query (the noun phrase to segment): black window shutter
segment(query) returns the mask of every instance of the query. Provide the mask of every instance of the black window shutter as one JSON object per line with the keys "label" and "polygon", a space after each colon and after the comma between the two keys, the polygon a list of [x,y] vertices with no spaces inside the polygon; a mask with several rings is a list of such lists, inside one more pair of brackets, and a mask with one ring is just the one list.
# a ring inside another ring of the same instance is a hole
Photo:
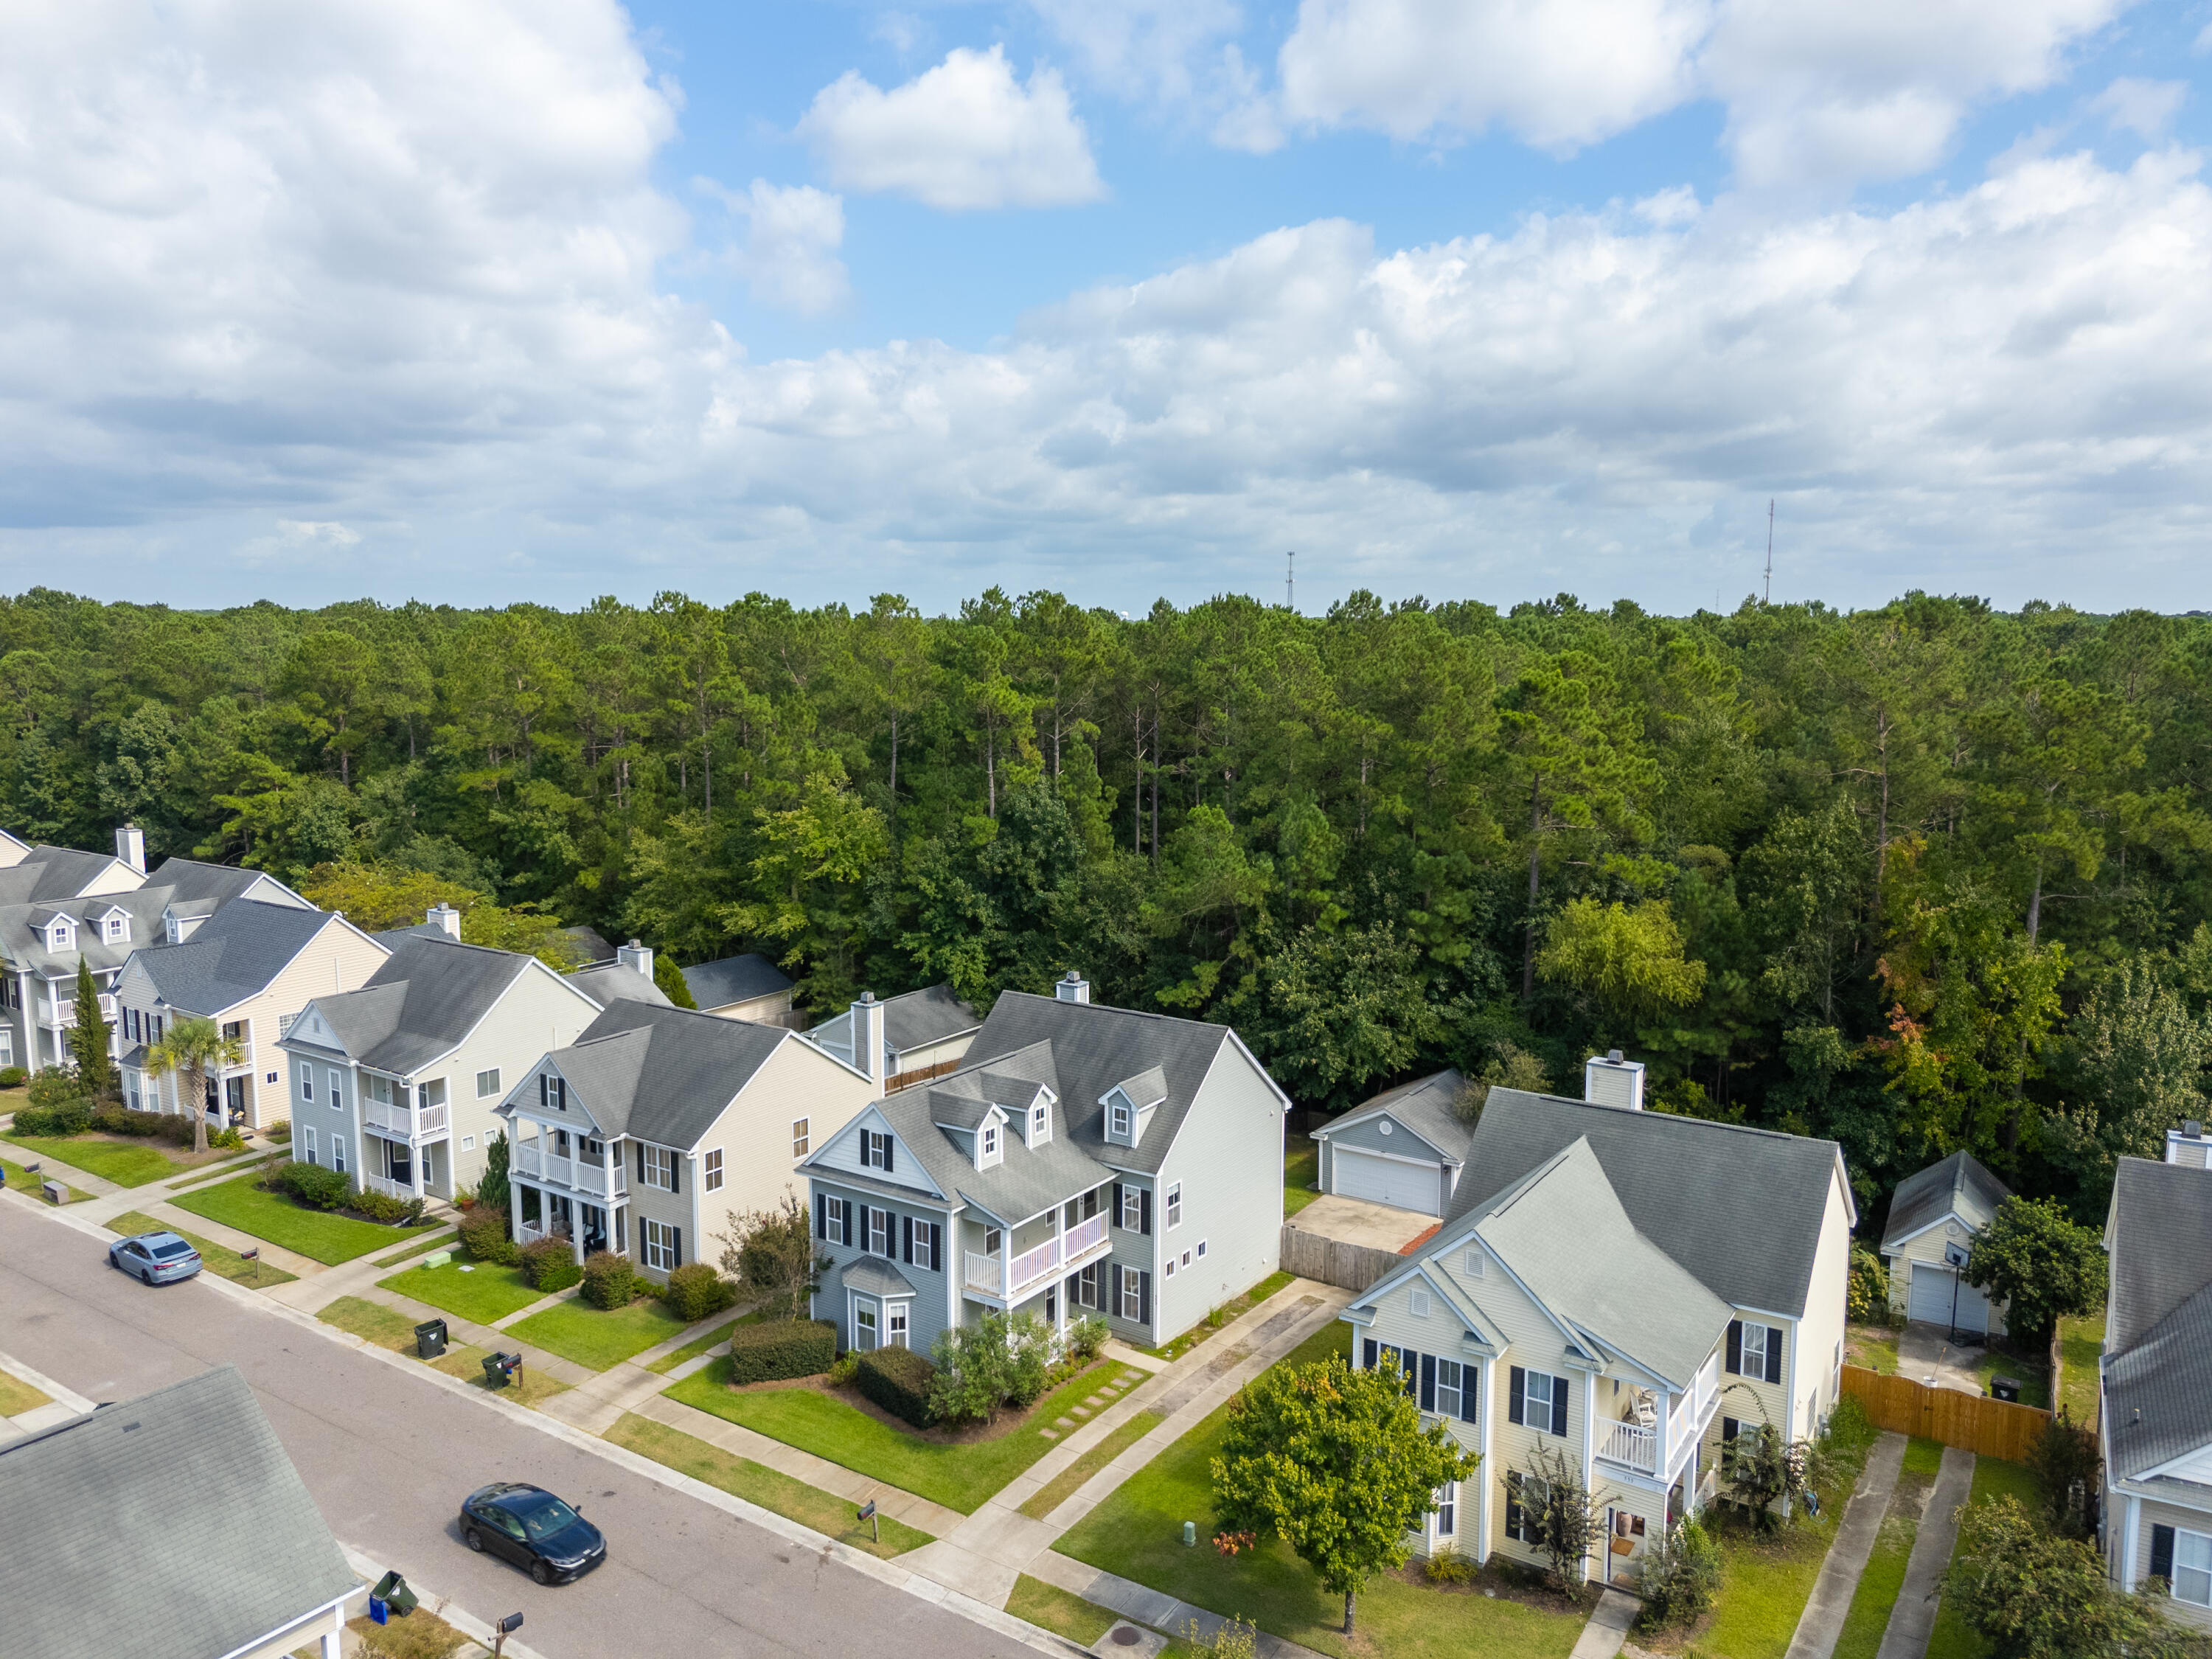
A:
{"label": "black window shutter", "polygon": [[1521,1486],[1521,1478],[1517,1473],[1508,1474],[1506,1480],[1505,1531],[1509,1536],[1520,1540],[1523,1531],[1523,1516],[1518,1496]]}
{"label": "black window shutter", "polygon": [[1551,1432],[1564,1438],[1567,1432],[1571,1380],[1562,1376],[1553,1376],[1553,1382],[1552,1423]]}
{"label": "black window shutter", "polygon": [[1407,1349],[1401,1352],[1400,1358],[1403,1391],[1407,1398],[1418,1400],[1419,1386],[1419,1367],[1422,1356],[1416,1351]]}
{"label": "black window shutter", "polygon": [[680,1192],[680,1170],[683,1160],[681,1154],[671,1149],[668,1154],[669,1183],[668,1189],[672,1194]]}
{"label": "black window shutter", "polygon": [[1124,1227],[1123,1190],[1121,1183],[1115,1182],[1112,1190],[1112,1210],[1111,1224],[1115,1227]]}
{"label": "black window shutter", "polygon": [[1152,1232],[1152,1196],[1150,1189],[1139,1193],[1140,1222],[1140,1232],[1148,1237]]}
{"label": "black window shutter", "polygon": [[909,1216],[902,1216],[900,1227],[902,1259],[908,1265],[913,1265],[915,1261],[914,1243],[914,1218]]}
{"label": "black window shutter", "polygon": [[883,1152],[883,1168],[887,1174],[895,1171],[895,1142],[893,1137],[886,1131],[879,1137]]}
{"label": "black window shutter", "polygon": [[1437,1363],[1434,1356],[1424,1353],[1420,1358],[1420,1373],[1419,1381],[1421,1409],[1433,1412],[1436,1406]]}
{"label": "black window shutter", "polygon": [[1724,1416],[1721,1420],[1721,1437],[1723,1443],[1731,1442],[1737,1437],[1739,1428],[1738,1419]]}
{"label": "black window shutter", "polygon": [[548,1074],[541,1073],[539,1076],[541,1107],[550,1107],[550,1089]]}
{"label": "black window shutter", "polygon": [[2171,1585],[2172,1577],[2172,1564],[2176,1529],[2169,1525],[2153,1524],[2149,1576],[2164,1579]]}
{"label": "black window shutter", "polygon": [[684,1262],[682,1233],[680,1227],[672,1227],[670,1231],[672,1238],[671,1251],[671,1269],[682,1266]]}
{"label": "black window shutter", "polygon": [[1138,1274],[1139,1284],[1140,1306],[1140,1322],[1148,1327],[1152,1324],[1152,1274],[1146,1271],[1139,1271]]}
{"label": "black window shutter", "polygon": [[1473,1363],[1462,1363],[1461,1371],[1462,1381],[1460,1413],[1462,1419],[1472,1423],[1480,1422],[1478,1398],[1479,1370]]}
{"label": "black window shutter", "polygon": [[1768,1328],[1767,1335],[1765,1379],[1768,1383],[1779,1383],[1782,1379],[1782,1351],[1784,1333],[1779,1328]]}
{"label": "black window shutter", "polygon": [[641,1186],[646,1181],[646,1161],[644,1143],[641,1142],[634,1143],[636,1157],[636,1176]]}
{"label": "black window shutter", "polygon": [[1363,1369],[1370,1370],[1376,1369],[1378,1362],[1378,1344],[1375,1339],[1364,1340],[1363,1357]]}
{"label": "black window shutter", "polygon": [[842,1203],[842,1243],[850,1247],[854,1243],[854,1205],[852,1200],[843,1200]]}
{"label": "black window shutter", "polygon": [[829,1237],[828,1217],[828,1196],[819,1191],[816,1194],[816,1236],[826,1241]]}
{"label": "black window shutter", "polygon": [[1741,1320],[1733,1320],[1728,1325],[1725,1369],[1731,1374],[1740,1375],[1741,1371],[1742,1325]]}
{"label": "black window shutter", "polygon": [[1510,1368],[1509,1421],[1515,1425],[1524,1425],[1526,1382],[1524,1367],[1514,1366]]}

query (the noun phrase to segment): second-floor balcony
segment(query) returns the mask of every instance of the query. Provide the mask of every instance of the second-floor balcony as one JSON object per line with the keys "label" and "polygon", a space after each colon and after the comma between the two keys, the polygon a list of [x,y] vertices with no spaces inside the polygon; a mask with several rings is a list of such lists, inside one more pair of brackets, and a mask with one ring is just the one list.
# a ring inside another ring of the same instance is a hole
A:
{"label": "second-floor balcony", "polygon": [[[1718,1404],[1720,1357],[1717,1352],[1709,1356],[1686,1393],[1670,1396],[1663,1426],[1655,1411],[1647,1421],[1639,1418],[1607,1422],[1600,1426],[1594,1449],[1596,1458],[1639,1474],[1671,1480],[1686,1463],[1692,1449],[1700,1442]],[[1663,1448],[1664,1468],[1660,1467]]]}
{"label": "second-floor balcony", "polygon": [[[513,1171],[530,1179],[598,1197],[610,1195],[606,1167],[595,1159],[558,1154],[526,1140],[515,1143],[513,1153]],[[627,1196],[626,1164],[619,1159],[613,1164],[612,1196]]]}
{"label": "second-floor balcony", "polygon": [[965,1280],[968,1288],[1012,1303],[1023,1298],[1051,1280],[1103,1255],[1108,1247],[1108,1218],[1103,1212],[1008,1260],[1004,1254],[965,1253]]}
{"label": "second-floor balcony", "polygon": [[412,1144],[437,1139],[449,1134],[449,1109],[445,1103],[415,1108],[366,1098],[362,1103],[362,1126],[388,1139],[400,1139]]}
{"label": "second-floor balcony", "polygon": [[[52,1000],[36,997],[34,1012],[37,1023],[50,1030],[72,1030],[78,1023],[75,1000]],[[116,998],[111,994],[100,994],[98,998],[101,1018],[112,1026],[115,1023],[117,1013]]]}

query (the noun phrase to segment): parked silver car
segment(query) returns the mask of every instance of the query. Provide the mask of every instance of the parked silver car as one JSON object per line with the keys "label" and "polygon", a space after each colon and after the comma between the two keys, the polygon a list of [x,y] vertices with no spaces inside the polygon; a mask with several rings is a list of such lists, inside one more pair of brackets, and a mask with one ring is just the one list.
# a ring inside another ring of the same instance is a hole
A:
{"label": "parked silver car", "polygon": [[131,1274],[149,1285],[186,1279],[200,1272],[204,1264],[198,1252],[189,1242],[170,1231],[153,1231],[121,1239],[111,1245],[108,1253],[110,1265]]}

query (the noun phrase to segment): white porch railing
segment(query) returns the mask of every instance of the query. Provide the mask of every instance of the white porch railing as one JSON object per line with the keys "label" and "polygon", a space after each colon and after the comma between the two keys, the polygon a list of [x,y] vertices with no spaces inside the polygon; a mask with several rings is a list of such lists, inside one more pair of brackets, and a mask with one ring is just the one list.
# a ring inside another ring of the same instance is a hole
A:
{"label": "white porch railing", "polygon": [[417,1196],[410,1186],[374,1175],[363,1174],[360,1178],[361,1185],[364,1189],[376,1192],[404,1201]]}
{"label": "white porch railing", "polygon": [[1686,1462],[1690,1451],[1700,1440],[1717,1408],[1720,1389],[1720,1356],[1717,1351],[1699,1368],[1690,1391],[1679,1398],[1669,1415],[1668,1440],[1669,1468],[1667,1472],[1670,1478]]}
{"label": "white porch railing", "polygon": [[444,1103],[420,1108],[418,1133],[427,1135],[447,1130],[449,1108]]}
{"label": "white porch railing", "polygon": [[444,1104],[421,1108],[418,1114],[407,1107],[370,1098],[362,1101],[362,1121],[365,1127],[410,1141],[425,1139],[447,1132],[449,1108]]}
{"label": "white porch railing", "polygon": [[536,1145],[527,1142],[519,1142],[514,1147],[514,1169],[520,1173],[534,1176],[541,1174],[539,1152]]}
{"label": "white porch railing", "polygon": [[[607,1171],[597,1162],[544,1152],[532,1141],[520,1141],[514,1146],[512,1169],[516,1173],[599,1197],[608,1196]],[[617,1162],[614,1171],[613,1196],[627,1196],[627,1166]]]}
{"label": "white porch railing", "polygon": [[[35,1011],[38,1022],[52,1029],[74,1029],[76,1024],[76,1012],[74,1000],[54,1000],[35,998]],[[99,994],[98,1001],[102,1019],[112,1026],[116,1022],[117,1010],[115,997],[111,994]]]}
{"label": "white porch railing", "polygon": [[1604,1435],[1596,1446],[1596,1457],[1649,1475],[1656,1473],[1657,1434],[1656,1429],[1631,1421],[1613,1421],[1607,1425]]}
{"label": "white porch railing", "polygon": [[965,1253],[965,1281],[968,1288],[979,1291],[995,1297],[1003,1294],[1002,1272],[1004,1265],[1002,1257],[969,1251]]}
{"label": "white porch railing", "polygon": [[967,1252],[967,1281],[969,1287],[1013,1302],[1108,1242],[1108,1218],[1102,1212],[1012,1258],[1009,1265],[998,1256]]}

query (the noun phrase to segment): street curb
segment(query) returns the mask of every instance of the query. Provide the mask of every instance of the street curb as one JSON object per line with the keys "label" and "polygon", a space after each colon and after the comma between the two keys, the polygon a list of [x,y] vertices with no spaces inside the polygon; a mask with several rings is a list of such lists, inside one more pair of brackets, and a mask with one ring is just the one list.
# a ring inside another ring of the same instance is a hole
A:
{"label": "street curb", "polygon": [[[1035,1650],[1065,1659],[1065,1644],[1052,1633],[907,1569],[883,1560],[538,1411],[520,1406],[346,1332],[263,1294],[204,1272],[191,1281],[344,1346],[349,1346],[394,1368],[594,1455],[642,1478],[649,1479],[854,1570],[887,1586],[929,1601]],[[117,1237],[98,1223],[80,1219],[19,1194],[3,1194],[33,1212],[110,1243]]]}
{"label": "street curb", "polygon": [[[495,1634],[489,1624],[451,1602],[403,1571],[401,1574],[422,1606],[473,1642],[489,1650],[493,1647]],[[341,1540],[338,1545],[350,1568],[365,1581],[362,1593],[379,1581],[387,1568],[358,1548]],[[502,1650],[504,1659],[546,1659],[539,1651],[510,1637]]]}

